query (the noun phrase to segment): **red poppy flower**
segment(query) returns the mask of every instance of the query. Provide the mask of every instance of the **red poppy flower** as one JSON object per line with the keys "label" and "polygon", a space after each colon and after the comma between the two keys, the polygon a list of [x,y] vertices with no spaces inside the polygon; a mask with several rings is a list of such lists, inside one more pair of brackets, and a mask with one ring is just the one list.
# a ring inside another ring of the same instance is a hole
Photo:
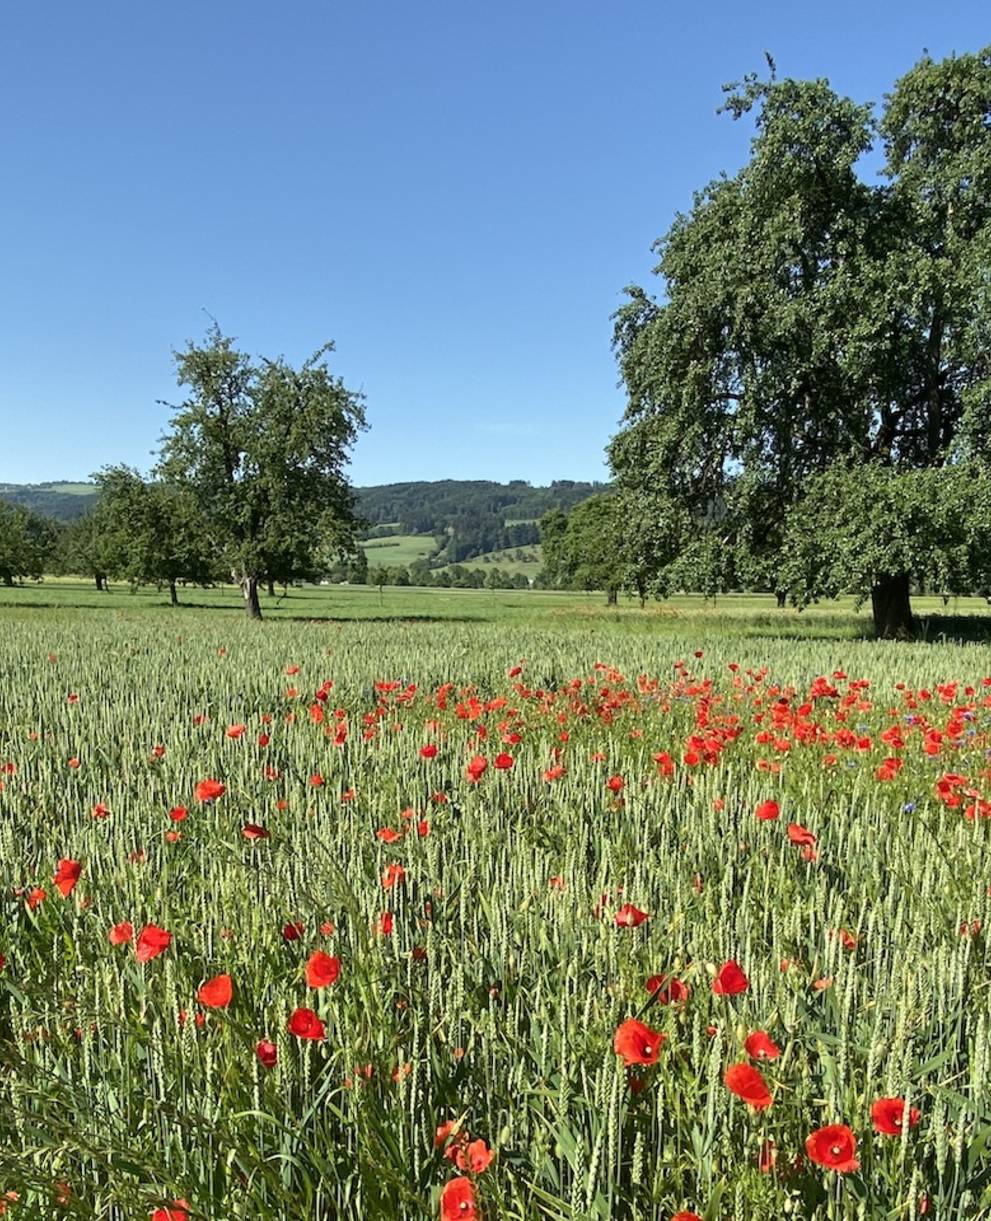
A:
{"label": "red poppy flower", "polygon": [[26,900],[28,908],[33,911],[47,898],[47,893],[43,888],[35,887],[27,895]]}
{"label": "red poppy flower", "polygon": [[438,752],[438,747],[434,744],[427,744],[420,748],[420,755],[425,759],[431,759],[435,758]]}
{"label": "red poppy flower", "polygon": [[817,1164],[840,1173],[855,1171],[860,1167],[856,1157],[856,1137],[848,1126],[840,1124],[826,1126],[811,1133],[806,1140],[806,1152],[810,1159]]}
{"label": "red poppy flower", "polygon": [[288,1032],[301,1039],[321,1041],[325,1038],[325,1027],[315,1012],[309,1008],[301,1007],[293,1012],[288,1023]]}
{"label": "red poppy flower", "polygon": [[274,1068],[277,1062],[278,1052],[275,1044],[267,1040],[262,1039],[256,1046],[256,1057],[265,1069],[270,1069]]}
{"label": "red poppy flower", "polygon": [[130,942],[133,938],[134,934],[133,926],[128,920],[112,926],[108,933],[108,940],[114,945],[126,943]]}
{"label": "red poppy flower", "polygon": [[623,777],[617,774],[610,777],[605,785],[615,796],[623,791],[625,784]]}
{"label": "red poppy flower", "polygon": [[793,823],[789,823],[787,827],[787,834],[791,843],[804,846],[815,846],[817,840],[815,835],[801,824]]}
{"label": "red poppy flower", "polygon": [[464,1148],[459,1148],[456,1153],[455,1162],[459,1170],[465,1171],[475,1174],[482,1174],[492,1162],[494,1154],[487,1146],[484,1140],[477,1139],[467,1144]]}
{"label": "red poppy flower", "polygon": [[638,927],[649,918],[648,913],[639,909],[630,903],[626,903],[617,910],[615,917],[615,922],[618,927]]}
{"label": "red poppy flower", "polygon": [[449,1120],[438,1126],[435,1133],[434,1144],[435,1149],[439,1149],[444,1146],[454,1131],[457,1122],[453,1120]]}
{"label": "red poppy flower", "polygon": [[137,961],[144,963],[156,958],[170,945],[172,937],[171,933],[155,925],[147,925],[141,931],[138,937],[135,950]]}
{"label": "red poppy flower", "polygon": [[180,806],[170,808],[169,815],[170,819],[175,822],[180,822],[185,821],[188,816],[188,811],[186,807]]}
{"label": "red poppy flower", "polygon": [[384,870],[381,880],[382,887],[387,890],[402,884],[407,874],[402,864],[392,863]]}
{"label": "red poppy flower", "polygon": [[504,752],[497,755],[494,760],[494,765],[497,770],[511,770],[514,764],[514,758],[509,754]]}
{"label": "red poppy flower", "polygon": [[247,726],[242,723],[230,725],[225,732],[227,737],[231,739],[240,739],[245,733]]}
{"label": "red poppy flower", "polygon": [[665,1005],[672,1003],[684,1003],[690,995],[690,988],[681,981],[673,977],[667,977],[663,975],[656,975],[649,978],[646,982],[645,987],[658,1003]]}
{"label": "red poppy flower", "polygon": [[155,1209],[151,1215],[151,1221],[187,1221],[189,1204],[185,1199],[175,1199],[170,1207]]}
{"label": "red poppy flower", "polygon": [[657,1061],[660,1048],[666,1038],[664,1034],[653,1030],[637,1019],[631,1018],[621,1023],[617,1028],[614,1037],[614,1052],[622,1057],[626,1066],[639,1065],[652,1065]]}
{"label": "red poppy flower", "polygon": [[376,831],[376,836],[382,843],[391,844],[396,842],[402,838],[402,834],[392,828],[384,827]]}
{"label": "red poppy flower", "polygon": [[480,1216],[477,1207],[473,1186],[469,1178],[459,1177],[449,1181],[442,1190],[440,1199],[441,1209],[441,1221],[476,1221]]}
{"label": "red poppy flower", "polygon": [[488,765],[487,759],[483,756],[477,755],[470,760],[466,770],[468,778],[471,783],[478,783],[487,769]]}
{"label": "red poppy flower", "polygon": [[[897,1136],[901,1134],[904,1122],[905,1103],[902,1098],[889,1097],[876,1100],[871,1106],[871,1115],[874,1128],[877,1133]],[[914,1127],[920,1122],[921,1114],[917,1108],[911,1107],[909,1113],[909,1127]]]}
{"label": "red poppy flower", "polygon": [[764,1109],[772,1105],[772,1097],[760,1072],[747,1063],[739,1063],[728,1068],[724,1076],[724,1084],[730,1091],[756,1110]]}
{"label": "red poppy flower", "polygon": [[92,811],[92,817],[101,819],[108,817],[110,813],[109,809],[103,802],[95,804]]}
{"label": "red poppy flower", "polygon": [[252,840],[266,839],[270,837],[270,833],[264,826],[253,823],[249,823],[242,827],[242,834],[245,839]]}
{"label": "red poppy flower", "polygon": [[712,984],[712,991],[718,995],[736,995],[747,991],[749,987],[749,980],[740,966],[734,960],[729,960],[721,968],[716,978]]}
{"label": "red poppy flower", "polygon": [[773,800],[766,800],[758,805],[756,809],[756,817],[760,820],[766,821],[779,819],[780,813],[780,808],[777,802]]}
{"label": "red poppy flower", "polygon": [[80,862],[63,857],[59,862],[53,881],[56,887],[64,897],[68,897],[77,884],[82,871],[82,866]]}
{"label": "red poppy flower", "polygon": [[744,1044],[747,1055],[754,1059],[774,1060],[780,1056],[780,1049],[770,1038],[765,1031],[755,1031],[748,1036]]}
{"label": "red poppy flower", "polygon": [[223,796],[226,791],[225,785],[214,779],[208,778],[197,783],[195,790],[195,798],[198,802],[207,803],[214,801]]}
{"label": "red poppy flower", "polygon": [[671,1221],[702,1221],[702,1219],[697,1213],[688,1211],[682,1211],[672,1216]]}
{"label": "red poppy flower", "polygon": [[305,971],[306,981],[309,987],[316,989],[331,985],[336,982],[339,976],[341,964],[339,959],[317,949],[307,960]]}
{"label": "red poppy flower", "polygon": [[304,930],[304,926],[302,922],[292,922],[286,924],[282,930],[282,937],[287,943],[298,940],[301,936]]}
{"label": "red poppy flower", "polygon": [[204,983],[197,992],[197,998],[202,1005],[209,1008],[225,1008],[230,1004],[232,997],[232,982],[230,974],[221,974]]}
{"label": "red poppy flower", "polygon": [[774,1168],[776,1161],[776,1150],[774,1140],[765,1140],[762,1145],[758,1155],[758,1168],[761,1173],[770,1173]]}

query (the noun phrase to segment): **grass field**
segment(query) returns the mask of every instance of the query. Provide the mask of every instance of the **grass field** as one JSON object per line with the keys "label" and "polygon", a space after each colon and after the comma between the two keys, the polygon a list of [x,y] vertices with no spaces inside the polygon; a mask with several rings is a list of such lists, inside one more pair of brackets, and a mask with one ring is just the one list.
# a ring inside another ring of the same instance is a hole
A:
{"label": "grass field", "polygon": [[184,591],[192,605],[169,610],[166,594],[51,582],[0,592],[0,961],[0,1195],[11,1218],[359,1218],[658,1219],[981,1217],[991,1215],[991,956],[988,952],[991,704],[987,606],[972,601],[955,621],[931,615],[928,640],[907,646],[866,640],[867,618],[843,603],[796,614],[754,597],[607,608],[600,598],[558,593],[307,588],[264,601],[265,623],[244,623],[235,590]]}
{"label": "grass field", "polygon": [[429,558],[437,548],[433,536],[396,534],[365,540],[361,544],[370,564],[391,567],[402,566],[407,567],[417,560]]}
{"label": "grass field", "polygon": [[[497,567],[510,574],[522,573],[531,579],[539,573],[543,565],[539,543],[519,548],[513,548],[494,551],[461,562],[461,566],[471,569],[477,568],[486,571]],[[517,551],[521,551],[527,555],[531,555],[535,558],[520,560],[515,558]]]}

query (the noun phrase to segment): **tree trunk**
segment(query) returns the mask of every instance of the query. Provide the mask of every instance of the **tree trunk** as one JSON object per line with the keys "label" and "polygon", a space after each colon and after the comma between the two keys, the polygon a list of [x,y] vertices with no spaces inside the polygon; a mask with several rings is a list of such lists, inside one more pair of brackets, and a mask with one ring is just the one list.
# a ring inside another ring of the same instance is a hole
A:
{"label": "tree trunk", "polygon": [[255,575],[241,577],[238,582],[245,601],[245,610],[248,618],[258,620],[262,618],[258,589],[258,579]]}
{"label": "tree trunk", "polygon": [[106,576],[98,571],[95,575],[95,579],[96,589],[101,592],[106,592]]}
{"label": "tree trunk", "polygon": [[275,594],[275,583],[273,579],[269,578],[267,581],[267,591],[269,596],[274,598]]}
{"label": "tree trunk", "polygon": [[785,608],[787,601],[787,591],[783,590],[776,590],[775,592],[776,600],[778,608]]}
{"label": "tree trunk", "polygon": [[3,573],[3,582],[4,586],[9,587],[13,587],[14,583],[13,575],[10,573]]}
{"label": "tree trunk", "polygon": [[618,590],[614,589],[609,589],[607,592],[607,605],[614,606],[618,604]]}
{"label": "tree trunk", "polygon": [[173,607],[178,606],[179,602],[177,592],[176,581],[172,579],[169,583],[170,603]]}
{"label": "tree trunk", "polygon": [[909,577],[906,573],[883,578],[872,588],[871,595],[875,634],[879,639],[908,639],[914,635],[914,622],[910,601]]}

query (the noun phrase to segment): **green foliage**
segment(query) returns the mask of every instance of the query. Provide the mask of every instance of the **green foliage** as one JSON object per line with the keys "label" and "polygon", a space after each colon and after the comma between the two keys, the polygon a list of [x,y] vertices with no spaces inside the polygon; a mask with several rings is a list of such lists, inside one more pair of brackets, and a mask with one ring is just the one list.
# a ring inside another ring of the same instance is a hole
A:
{"label": "green foliage", "polygon": [[219,575],[207,531],[206,522],[190,490],[160,483],[146,483],[137,472],[125,466],[104,468],[96,478],[100,497],[94,522],[114,560],[112,574],[134,584],[168,585],[175,602],[177,582],[207,584]]}
{"label": "green foliage", "polygon": [[624,550],[624,518],[622,500],[610,493],[589,498],[573,508],[566,518],[558,511],[552,511],[541,519],[541,542],[548,578],[562,588],[605,591],[610,602],[615,601],[618,591],[628,583],[629,567]]}
{"label": "green foliage", "polygon": [[[616,317],[615,344],[629,399],[624,424],[609,450],[619,484],[640,507],[641,561],[652,588],[724,589],[727,579],[745,587],[782,588],[780,564],[789,513],[810,481],[838,461],[880,463],[897,469],[941,468],[961,455],[984,456],[989,450],[991,299],[986,288],[991,238],[991,59],[988,50],[935,63],[926,58],[897,83],[878,124],[867,107],[836,94],[826,82],[747,78],[730,90],[726,108],[737,117],[753,111],[756,129],[749,161],[738,174],[709,184],[657,245],[665,295],[658,301],[636,286]],[[878,138],[883,142],[890,185],[868,186],[857,175],[857,162]],[[957,572],[958,558],[943,563]]]}
{"label": "green foliage", "polygon": [[324,346],[296,370],[282,358],[254,363],[214,326],[200,347],[192,343],[175,355],[179,384],[188,388],[189,396],[176,410],[162,448],[161,477],[193,495],[217,561],[243,588],[247,613],[258,618],[257,584],[265,578],[283,582],[321,575],[339,555],[354,554],[356,522],[352,492],[344,475],[349,450],[365,421],[361,398],[330,373],[326,358],[333,345]]}
{"label": "green foliage", "polygon": [[0,499],[0,581],[8,586],[21,579],[39,580],[54,554],[57,541],[57,529],[52,523],[20,506],[11,505]]}
{"label": "green foliage", "polygon": [[560,508],[556,507],[546,512],[539,520],[539,531],[543,564],[543,580],[548,587],[555,587],[565,583],[566,575],[565,539],[568,521],[567,514]]}
{"label": "green foliage", "polygon": [[810,482],[804,497],[791,515],[781,578],[798,606],[814,600],[853,592],[863,602],[871,590],[899,574],[907,574],[917,587],[929,593],[952,596],[974,592],[991,593],[991,474],[975,466],[922,469],[902,472],[876,463],[863,466],[836,466]]}

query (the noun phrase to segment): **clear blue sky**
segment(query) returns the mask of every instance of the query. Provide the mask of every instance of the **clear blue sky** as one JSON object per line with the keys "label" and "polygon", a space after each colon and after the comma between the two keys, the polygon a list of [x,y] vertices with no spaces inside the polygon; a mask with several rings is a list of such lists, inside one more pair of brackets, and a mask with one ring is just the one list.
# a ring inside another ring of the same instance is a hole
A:
{"label": "clear blue sky", "polygon": [[301,359],[329,337],[337,343],[336,368],[348,384],[366,391],[370,431],[359,441],[351,474],[357,484],[435,478],[604,478],[603,449],[623,409],[609,335],[624,284],[649,279],[651,245],[704,182],[746,158],[749,130],[716,113],[722,83],[761,67],[768,47],[782,75],[823,76],[858,99],[878,99],[927,47],[934,56],[980,48],[991,36],[984,0],[744,4],[724,0],[675,5],[656,0],[222,0],[36,0],[4,6],[0,39],[3,186],[0,199],[0,482],[86,477],[106,462],[126,461],[146,470],[168,414],[155,401],[176,397],[170,349],[202,334],[208,311],[250,351]]}

